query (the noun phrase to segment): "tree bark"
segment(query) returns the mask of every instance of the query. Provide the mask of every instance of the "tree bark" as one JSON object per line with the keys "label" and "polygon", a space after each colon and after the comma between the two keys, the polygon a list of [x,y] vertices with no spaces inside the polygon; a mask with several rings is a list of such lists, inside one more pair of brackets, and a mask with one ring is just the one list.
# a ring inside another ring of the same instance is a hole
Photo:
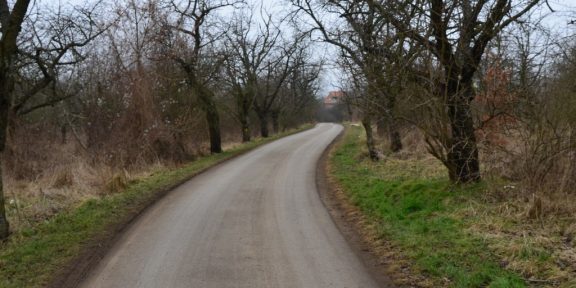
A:
{"label": "tree bark", "polygon": [[242,137],[242,141],[243,143],[250,142],[251,140],[251,132],[249,123],[247,117],[245,119],[241,120]]}
{"label": "tree bark", "polygon": [[220,123],[219,116],[214,107],[214,108],[206,112],[206,117],[208,124],[210,140],[210,152],[214,154],[215,153],[222,153],[221,142]]}
{"label": "tree bark", "polygon": [[382,118],[376,123],[377,127],[377,132],[379,137],[387,137],[388,139],[389,149],[393,152],[399,152],[403,147],[401,140],[401,135],[398,130],[396,120],[391,117]]}
{"label": "tree bark", "polygon": [[10,69],[5,67],[12,67],[10,57],[0,59],[0,61],[3,61],[1,70],[0,71],[0,240],[7,238],[9,234],[9,223],[6,216],[3,180],[2,172],[3,164],[3,156],[7,140],[7,132],[11,109],[11,96],[14,90],[14,83],[12,78]]}
{"label": "tree bark", "polygon": [[215,153],[222,153],[221,142],[220,119],[216,104],[213,99],[212,93],[203,87],[199,87],[199,97],[202,104],[202,108],[206,114],[206,118],[208,126],[210,142],[210,152],[214,154]]}
{"label": "tree bark", "polygon": [[400,151],[403,147],[401,140],[401,136],[398,127],[397,118],[395,117],[396,101],[396,94],[392,92],[389,92],[388,95],[385,95],[385,115],[387,120],[389,144],[390,146],[390,150],[395,153]]}
{"label": "tree bark", "polygon": [[265,137],[263,138],[269,137],[268,119],[269,117],[267,113],[263,112],[259,112],[258,115],[260,126],[261,137]]}
{"label": "tree bark", "polygon": [[189,83],[191,87],[197,96],[200,102],[200,106],[206,114],[206,119],[208,127],[210,142],[210,152],[213,154],[222,152],[221,143],[220,118],[216,104],[214,100],[214,96],[212,92],[206,87],[197,79],[195,71],[192,69],[188,68],[187,74],[188,72]]}
{"label": "tree bark", "polygon": [[481,180],[479,162],[479,157],[472,114],[471,112],[470,101],[473,99],[472,94],[472,79],[457,82],[451,81],[448,85],[448,91],[447,104],[451,130],[451,140],[447,156],[449,175],[452,182],[457,183],[466,183],[477,182]]}
{"label": "tree bark", "polygon": [[13,83],[7,74],[10,71],[0,71],[0,92],[2,93],[0,96],[0,240],[7,238],[9,234],[9,223],[6,216],[3,180],[2,172],[3,164],[3,155],[5,150],[6,140],[10,110],[10,102],[9,97],[13,90]]}
{"label": "tree bark", "polygon": [[251,140],[251,133],[249,117],[250,108],[250,104],[249,100],[246,95],[243,95],[239,97],[238,105],[239,111],[239,118],[241,126],[242,140],[243,143],[248,142]]}
{"label": "tree bark", "polygon": [[9,223],[6,215],[5,206],[4,187],[2,174],[4,149],[6,140],[7,123],[8,117],[8,111],[5,111],[4,107],[6,107],[4,101],[2,101],[0,111],[0,174],[0,240],[7,238],[9,234]]}
{"label": "tree bark", "polygon": [[2,13],[0,13],[0,19],[2,26],[2,36],[0,39],[0,240],[7,238],[9,233],[9,225],[5,211],[5,201],[3,189],[2,168],[3,163],[2,158],[5,148],[8,123],[10,117],[14,85],[13,77],[16,72],[13,66],[13,61],[18,51],[17,40],[22,28],[22,24],[26,17],[31,0],[17,0],[13,6],[12,12],[9,11],[6,1],[3,1]]}
{"label": "tree bark", "polygon": [[381,137],[385,137],[386,133],[387,135],[388,128],[385,121],[384,117],[380,117],[376,123],[376,131],[378,136]]}
{"label": "tree bark", "polygon": [[11,105],[12,95],[14,88],[13,75],[10,73],[15,73],[13,65],[13,61],[18,49],[17,44],[17,38],[19,34],[31,0],[18,0],[14,5],[11,14],[6,7],[2,7],[4,11],[0,17],[0,21],[2,21],[2,35],[0,43],[0,240],[7,238],[9,233],[9,225],[5,211],[5,201],[3,189],[2,173],[2,158],[6,142],[6,138]]}
{"label": "tree bark", "polygon": [[206,119],[208,124],[210,141],[210,153],[221,153],[222,151],[221,145],[220,122],[219,115],[216,108],[214,104],[213,104],[205,111],[206,115]]}
{"label": "tree bark", "polygon": [[273,130],[273,133],[277,134],[279,131],[279,112],[273,111],[271,114]]}
{"label": "tree bark", "polygon": [[389,125],[390,129],[388,131],[388,136],[390,143],[390,150],[395,153],[395,152],[399,152],[403,147],[402,141],[401,140],[401,136],[398,130],[396,120],[392,119]]}
{"label": "tree bark", "polygon": [[[0,179],[0,240],[3,239],[7,238],[9,234],[9,223],[6,216],[5,207],[5,203],[3,180],[1,176]],[[0,160],[0,168],[0,173],[2,173],[2,161]],[[3,158],[0,155],[0,159],[1,159]]]}
{"label": "tree bark", "polygon": [[391,80],[383,78],[382,75],[375,74],[371,71],[384,71],[383,64],[377,57],[370,57],[369,63],[371,68],[365,73],[369,76],[368,79],[373,85],[369,87],[369,94],[373,101],[377,101],[384,108],[381,109],[382,117],[377,122],[377,132],[379,136],[388,138],[389,149],[394,153],[400,151],[402,148],[401,138],[396,121],[395,113],[396,99],[397,94],[387,81]]}
{"label": "tree bark", "polygon": [[378,154],[375,145],[372,129],[371,117],[365,115],[362,120],[362,124],[365,130],[366,136],[366,143],[368,151],[369,156],[371,160],[375,161],[379,160]]}

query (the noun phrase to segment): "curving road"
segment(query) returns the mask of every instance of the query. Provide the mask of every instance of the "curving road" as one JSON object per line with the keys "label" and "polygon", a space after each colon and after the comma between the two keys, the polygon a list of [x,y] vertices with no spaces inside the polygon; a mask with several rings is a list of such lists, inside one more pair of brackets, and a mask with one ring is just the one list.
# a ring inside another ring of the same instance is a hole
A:
{"label": "curving road", "polygon": [[343,128],[337,124],[320,124],[313,129],[281,139],[207,171],[177,188],[148,210],[123,236],[85,281],[81,287],[212,287],[216,288],[237,287],[256,288],[287,287],[319,288],[326,287],[378,287],[375,282],[339,232],[319,198],[316,187],[316,165],[321,154]]}

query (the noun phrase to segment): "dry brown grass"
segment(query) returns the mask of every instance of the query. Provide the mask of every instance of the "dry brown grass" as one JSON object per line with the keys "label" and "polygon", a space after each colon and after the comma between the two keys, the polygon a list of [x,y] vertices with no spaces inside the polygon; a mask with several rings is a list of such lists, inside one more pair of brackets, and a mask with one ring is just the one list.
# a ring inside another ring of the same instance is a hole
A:
{"label": "dry brown grass", "polygon": [[[122,192],[131,181],[149,176],[163,167],[178,165],[169,159],[161,159],[153,155],[141,155],[129,156],[142,160],[132,162],[126,166],[125,158],[122,154],[123,149],[112,150],[108,153],[105,149],[91,151],[78,142],[86,139],[74,139],[70,133],[64,144],[60,139],[59,130],[49,123],[39,123],[33,124],[19,123],[10,136],[9,148],[5,155],[4,172],[4,185],[7,207],[7,212],[11,225],[12,230],[17,231],[46,220],[64,210],[72,208],[88,199],[99,197],[109,194]],[[202,145],[195,141],[190,141],[190,149],[200,153]]]}
{"label": "dry brown grass", "polygon": [[576,194],[558,189],[561,182],[560,175],[552,173],[548,176],[553,178],[540,185],[533,185],[533,179],[522,178],[515,181],[505,180],[494,173],[486,173],[486,192],[475,200],[470,202],[466,209],[459,211],[456,216],[468,223],[470,233],[488,240],[489,246],[501,257],[503,266],[521,274],[531,286],[540,287],[576,287]]}
{"label": "dry brown grass", "polygon": [[[121,192],[134,180],[146,177],[159,170],[168,166],[178,166],[197,157],[209,154],[209,148],[205,120],[202,113],[183,113],[187,117],[172,125],[160,125],[160,117],[148,94],[137,94],[143,97],[135,98],[140,105],[132,106],[118,116],[110,119],[106,118],[106,111],[99,111],[100,106],[88,111],[95,114],[86,116],[92,124],[87,124],[80,121],[73,124],[54,117],[45,118],[43,114],[34,115],[33,119],[17,120],[10,129],[8,146],[3,159],[3,174],[8,216],[13,230],[19,230],[45,220],[59,212],[74,206],[88,199]],[[235,146],[240,136],[234,120],[223,115],[222,132],[225,150]],[[65,130],[61,125],[67,125]]]}
{"label": "dry brown grass", "polygon": [[[541,145],[542,141],[530,143],[523,142],[521,137],[511,137],[508,133],[506,144],[496,147],[485,142],[481,143],[481,154],[485,184],[485,192],[470,199],[464,209],[457,210],[453,216],[466,222],[468,232],[487,240],[489,246],[501,259],[501,265],[522,275],[530,286],[539,287],[576,287],[576,196],[574,170],[574,152],[566,150],[557,155],[551,146],[537,150],[529,145]],[[372,164],[379,166],[386,166],[386,170],[395,172],[381,177],[392,177],[405,179],[442,177],[447,173],[439,161],[428,154],[421,132],[414,130],[404,132],[403,142],[405,150],[396,154],[388,154],[382,162]],[[531,155],[537,152],[545,155],[536,155],[552,167],[538,167],[531,162]],[[543,175],[537,184],[530,175]],[[385,151],[386,144],[383,138],[380,148]],[[566,149],[560,145],[555,149]]]}
{"label": "dry brown grass", "polygon": [[[63,144],[59,128],[52,123],[19,123],[12,132],[8,150],[5,155],[4,178],[7,212],[12,230],[17,231],[43,221],[62,211],[76,206],[88,199],[123,192],[130,183],[150,176],[156,172],[172,167],[180,166],[184,162],[209,154],[209,147],[202,119],[196,117],[188,122],[197,123],[190,128],[196,132],[186,136],[181,145],[187,152],[185,158],[177,159],[175,154],[162,150],[173,146],[154,147],[153,143],[144,138],[131,138],[114,134],[102,138],[92,146],[86,147],[88,135],[69,133]],[[239,145],[240,136],[234,123],[226,123],[223,133],[223,148],[229,150]],[[153,140],[167,135],[149,135]]]}
{"label": "dry brown grass", "polygon": [[576,241],[574,240],[576,227],[576,170],[574,166],[576,150],[571,128],[562,121],[533,120],[530,122],[514,121],[505,125],[491,126],[490,137],[480,137],[481,162],[487,191],[477,200],[471,203],[457,215],[470,224],[470,232],[490,240],[491,246],[502,258],[502,265],[522,274],[532,286],[547,287],[576,287]]}
{"label": "dry brown grass", "polygon": [[[532,218],[530,213],[534,208],[538,198],[526,199],[511,196],[508,198],[495,200],[486,198],[482,201],[473,201],[464,209],[459,211],[455,216],[466,221],[469,225],[468,230],[472,233],[487,240],[490,247],[502,258],[502,265],[523,275],[528,282],[536,286],[553,287],[574,287],[576,279],[576,244],[573,239],[576,232],[576,226],[572,217],[561,217],[555,214],[542,214],[537,218]],[[542,207],[553,204],[542,200]]]}
{"label": "dry brown grass", "polygon": [[45,170],[42,174],[36,176],[34,181],[7,176],[5,185],[8,208],[8,215],[11,222],[12,229],[19,230],[47,219],[61,211],[72,207],[89,199],[112,193],[121,193],[130,181],[148,176],[165,165],[158,163],[129,171],[116,169],[103,165],[89,165],[85,159],[76,156],[76,162],[55,165],[54,169]]}

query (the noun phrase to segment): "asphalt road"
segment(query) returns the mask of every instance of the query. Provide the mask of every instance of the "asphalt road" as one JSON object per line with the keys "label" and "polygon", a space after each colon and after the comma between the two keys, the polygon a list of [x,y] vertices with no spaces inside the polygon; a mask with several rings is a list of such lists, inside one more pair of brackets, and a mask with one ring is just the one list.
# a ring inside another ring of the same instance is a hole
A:
{"label": "asphalt road", "polygon": [[237,287],[255,288],[294,287],[312,288],[331,287],[378,287],[338,230],[319,198],[316,186],[316,165],[323,151],[343,128],[334,124],[320,124],[313,129],[278,140],[212,169],[183,184],[153,206],[132,225],[84,282],[82,287],[212,287],[216,288]]}

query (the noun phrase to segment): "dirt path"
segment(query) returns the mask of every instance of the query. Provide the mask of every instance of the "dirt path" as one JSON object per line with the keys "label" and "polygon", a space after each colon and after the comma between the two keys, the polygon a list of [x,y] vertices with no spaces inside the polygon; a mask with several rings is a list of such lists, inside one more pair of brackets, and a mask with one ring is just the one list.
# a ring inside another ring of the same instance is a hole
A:
{"label": "dirt path", "polygon": [[129,229],[86,280],[81,287],[244,287],[248,288],[293,287],[313,288],[330,287],[379,287],[337,229],[316,192],[316,164],[323,151],[343,128],[337,124],[319,124],[316,128],[273,142],[196,177],[173,191],[151,208]]}

